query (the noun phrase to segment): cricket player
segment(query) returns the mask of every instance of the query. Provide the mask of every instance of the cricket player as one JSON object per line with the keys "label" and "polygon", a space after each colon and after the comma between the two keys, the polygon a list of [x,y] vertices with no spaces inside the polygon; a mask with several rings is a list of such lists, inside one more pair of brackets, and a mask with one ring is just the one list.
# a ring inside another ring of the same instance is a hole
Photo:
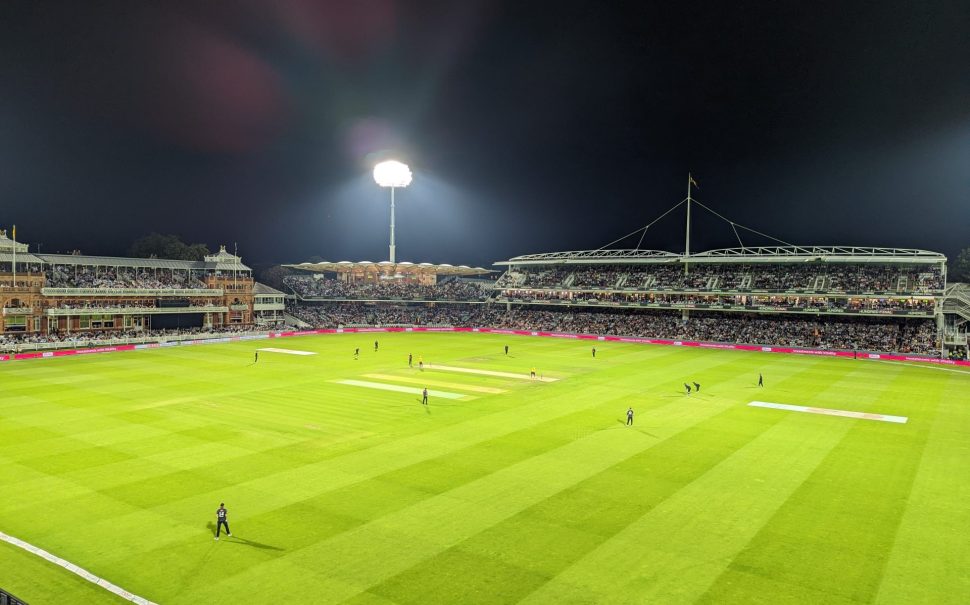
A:
{"label": "cricket player", "polygon": [[216,512],[217,518],[217,532],[214,539],[219,541],[219,539],[221,529],[224,525],[227,536],[232,536],[228,525],[227,518],[228,513],[223,502],[220,505]]}

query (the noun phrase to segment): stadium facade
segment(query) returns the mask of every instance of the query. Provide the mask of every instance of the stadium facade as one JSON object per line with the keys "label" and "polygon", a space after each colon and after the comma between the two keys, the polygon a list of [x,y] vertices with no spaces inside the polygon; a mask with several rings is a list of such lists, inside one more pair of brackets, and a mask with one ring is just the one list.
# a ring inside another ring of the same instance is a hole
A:
{"label": "stadium facade", "polygon": [[529,254],[494,263],[501,271],[458,265],[399,262],[320,262],[285,265],[292,274],[284,280],[287,294],[254,281],[251,268],[224,248],[200,261],[29,253],[27,243],[15,242],[0,231],[0,337],[22,350],[25,343],[120,335],[133,336],[168,330],[206,331],[381,326],[472,326],[652,337],[757,345],[780,345],[967,358],[967,329],[970,324],[970,286],[947,283],[946,256],[921,249],[780,246],[721,249],[691,254],[639,249],[607,249]]}
{"label": "stadium facade", "polygon": [[[970,317],[970,300],[961,284],[947,284],[946,256],[932,251],[888,248],[778,246],[724,249],[687,254],[637,249],[627,250],[607,249],[522,255],[495,264],[505,271],[484,291],[450,287],[427,288],[436,282],[425,279],[421,288],[354,279],[360,263],[289,264],[290,268],[317,273],[311,277],[292,276],[286,283],[296,303],[293,314],[307,319],[301,327],[324,327],[378,325],[411,325],[410,317],[426,313],[445,324],[474,323],[480,325],[562,330],[565,323],[577,331],[621,329],[639,321],[642,336],[677,338],[688,325],[706,323],[738,326],[738,334],[712,329],[694,338],[769,345],[781,337],[796,345],[966,357],[967,322]],[[771,324],[780,337],[765,336],[764,324]],[[456,283],[468,276],[450,276],[438,284]]]}
{"label": "stadium facade", "polygon": [[965,284],[947,284],[946,256],[936,252],[912,249],[830,246],[779,246],[721,249],[688,254],[636,249],[624,250],[608,249],[530,254],[495,263],[508,269],[498,282],[496,299],[510,310],[518,306],[617,309],[664,309],[680,312],[685,323],[694,312],[755,315],[764,317],[811,316],[822,322],[835,317],[863,317],[915,327],[932,336],[934,353],[947,354],[955,351],[965,358],[970,304]]}
{"label": "stadium facade", "polygon": [[251,269],[224,248],[200,261],[57,254],[31,254],[26,243],[15,242],[0,230],[0,325],[5,336],[28,335],[79,335],[110,332],[136,333],[162,329],[197,328],[204,329],[281,324],[284,307],[284,293],[254,282]]}

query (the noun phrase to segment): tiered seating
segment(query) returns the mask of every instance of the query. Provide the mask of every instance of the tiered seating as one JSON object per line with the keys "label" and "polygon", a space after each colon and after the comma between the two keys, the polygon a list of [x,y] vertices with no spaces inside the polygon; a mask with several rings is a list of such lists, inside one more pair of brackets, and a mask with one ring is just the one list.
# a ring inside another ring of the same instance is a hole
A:
{"label": "tiered seating", "polygon": [[[773,263],[732,264],[726,263],[690,263],[686,274],[682,263],[631,265],[599,265],[576,269],[536,267],[518,267],[499,280],[497,288],[552,289],[566,285],[571,289],[614,289],[623,277],[622,289],[647,290],[752,291],[820,290],[830,292],[921,293],[942,292],[943,278],[938,266],[896,265],[856,265],[840,263],[777,264]],[[570,275],[571,281],[565,284]]]}
{"label": "tiered seating", "polygon": [[320,306],[295,305],[289,312],[315,327],[328,328],[351,325],[458,325],[546,331],[648,337],[665,339],[884,352],[900,352],[937,355],[935,323],[932,319],[896,319],[892,318],[824,316],[805,318],[797,316],[736,313],[694,313],[685,322],[677,312],[640,310],[577,310],[573,308],[547,309],[520,307],[508,312],[485,306],[408,306],[396,305],[370,306],[357,303],[343,303]]}
{"label": "tiered seating", "polygon": [[47,286],[55,288],[105,288],[176,289],[203,289],[207,287],[204,282],[187,272],[160,271],[160,272],[139,271],[133,268],[120,268],[98,269],[86,266],[72,267],[59,265],[51,267],[46,276]]}
{"label": "tiered seating", "polygon": [[355,283],[329,279],[317,279],[307,276],[286,276],[283,283],[303,298],[318,298],[376,300],[411,299],[422,300],[480,301],[487,298],[491,291],[491,284],[479,281],[454,280],[440,284],[426,285],[408,282],[392,281],[373,283]]}

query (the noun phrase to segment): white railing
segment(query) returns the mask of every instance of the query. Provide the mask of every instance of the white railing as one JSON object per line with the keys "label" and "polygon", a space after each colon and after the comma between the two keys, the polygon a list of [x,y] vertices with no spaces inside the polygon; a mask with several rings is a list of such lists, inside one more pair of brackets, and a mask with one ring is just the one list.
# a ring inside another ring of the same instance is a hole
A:
{"label": "white railing", "polygon": [[45,310],[45,315],[52,316],[112,315],[166,314],[195,313],[227,313],[228,307],[222,306],[200,306],[178,307],[111,307],[99,308],[95,307],[63,308],[49,308]]}
{"label": "white railing", "polygon": [[33,307],[4,307],[2,310],[2,315],[6,316],[9,315],[28,315],[33,313]]}
{"label": "white railing", "polygon": [[195,288],[54,288],[46,287],[41,289],[41,293],[46,296],[177,296],[223,296],[223,289]]}

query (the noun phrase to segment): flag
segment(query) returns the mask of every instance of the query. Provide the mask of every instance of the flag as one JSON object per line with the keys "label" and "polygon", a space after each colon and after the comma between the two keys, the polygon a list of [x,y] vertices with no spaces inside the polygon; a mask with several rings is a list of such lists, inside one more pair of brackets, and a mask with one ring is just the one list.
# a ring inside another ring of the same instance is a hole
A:
{"label": "flag", "polygon": [[695,188],[699,188],[699,187],[696,182],[689,173],[689,181]]}
{"label": "flag", "polygon": [[12,227],[12,240],[15,241],[16,241],[16,227],[14,224]]}

